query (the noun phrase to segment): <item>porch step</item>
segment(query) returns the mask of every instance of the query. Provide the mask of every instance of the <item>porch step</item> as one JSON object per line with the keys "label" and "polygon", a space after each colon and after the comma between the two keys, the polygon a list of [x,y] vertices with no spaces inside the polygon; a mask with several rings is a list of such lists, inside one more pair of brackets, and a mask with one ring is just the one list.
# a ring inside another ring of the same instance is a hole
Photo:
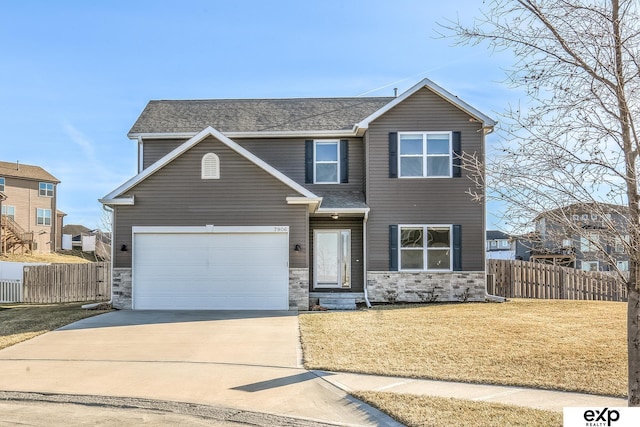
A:
{"label": "porch step", "polygon": [[356,310],[356,298],[346,298],[324,297],[320,297],[319,300],[319,305],[328,309],[335,310]]}

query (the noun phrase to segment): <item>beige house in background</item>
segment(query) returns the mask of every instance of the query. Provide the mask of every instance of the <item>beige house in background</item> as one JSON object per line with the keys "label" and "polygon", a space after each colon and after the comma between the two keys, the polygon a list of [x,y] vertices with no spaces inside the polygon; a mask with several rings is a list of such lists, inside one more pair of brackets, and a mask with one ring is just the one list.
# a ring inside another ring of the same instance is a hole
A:
{"label": "beige house in background", "polygon": [[36,252],[52,252],[61,248],[61,235],[64,213],[57,210],[57,185],[60,181],[41,167],[9,162],[0,162],[0,191],[5,197],[1,204],[2,223],[0,239],[0,252],[25,252],[30,250]]}

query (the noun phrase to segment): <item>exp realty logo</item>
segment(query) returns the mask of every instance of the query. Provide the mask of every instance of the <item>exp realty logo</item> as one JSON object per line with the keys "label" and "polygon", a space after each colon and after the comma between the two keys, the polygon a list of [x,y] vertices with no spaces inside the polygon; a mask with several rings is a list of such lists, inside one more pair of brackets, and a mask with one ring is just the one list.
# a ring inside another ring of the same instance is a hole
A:
{"label": "exp realty logo", "polygon": [[563,427],[624,427],[637,426],[640,419],[640,408],[617,407],[613,408],[603,407],[605,408],[564,408],[563,412],[564,418]]}

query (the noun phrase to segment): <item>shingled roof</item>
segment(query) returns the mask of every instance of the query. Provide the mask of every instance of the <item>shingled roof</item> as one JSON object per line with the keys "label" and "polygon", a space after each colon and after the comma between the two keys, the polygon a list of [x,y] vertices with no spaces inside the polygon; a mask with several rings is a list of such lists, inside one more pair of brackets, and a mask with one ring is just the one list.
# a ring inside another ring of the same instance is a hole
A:
{"label": "shingled roof", "polygon": [[150,133],[196,133],[209,126],[223,132],[289,132],[350,130],[357,123],[375,112],[394,99],[393,97],[358,97],[356,98],[300,98],[278,99],[223,99],[201,100],[154,100],[149,102],[129,132],[129,136]]}
{"label": "shingled roof", "polygon": [[13,177],[47,182],[60,183],[60,181],[42,168],[38,166],[16,163],[18,162],[6,162],[0,161],[0,177]]}

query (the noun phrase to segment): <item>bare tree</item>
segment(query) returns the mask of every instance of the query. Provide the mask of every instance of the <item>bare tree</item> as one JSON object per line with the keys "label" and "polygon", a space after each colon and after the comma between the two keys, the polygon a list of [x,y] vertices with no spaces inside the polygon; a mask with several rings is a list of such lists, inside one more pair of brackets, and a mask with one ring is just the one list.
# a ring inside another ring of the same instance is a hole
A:
{"label": "bare tree", "polygon": [[[502,117],[500,131],[505,141],[485,166],[480,157],[468,156],[466,166],[477,171],[477,184],[510,206],[505,220],[513,226],[524,227],[534,219],[540,223],[543,218],[553,223],[556,236],[579,238],[586,249],[598,252],[601,259],[619,270],[611,258],[611,245],[619,244],[628,255],[628,272],[618,271],[628,290],[628,314],[629,406],[640,406],[640,336],[639,323],[640,307],[638,277],[640,265],[640,221],[638,183],[639,142],[635,124],[640,112],[640,21],[638,0],[492,0],[484,2],[486,9],[472,25],[451,21],[442,25],[446,36],[455,36],[459,44],[488,43],[491,49],[512,51],[516,60],[511,69],[507,70],[507,83],[526,91],[528,100],[520,106],[510,106]],[[597,226],[585,224],[579,211],[597,219]]]}
{"label": "bare tree", "polygon": [[99,221],[99,226],[95,233],[96,237],[96,242],[95,255],[97,260],[109,262],[111,261],[111,253],[113,220],[112,213],[104,210]]}

